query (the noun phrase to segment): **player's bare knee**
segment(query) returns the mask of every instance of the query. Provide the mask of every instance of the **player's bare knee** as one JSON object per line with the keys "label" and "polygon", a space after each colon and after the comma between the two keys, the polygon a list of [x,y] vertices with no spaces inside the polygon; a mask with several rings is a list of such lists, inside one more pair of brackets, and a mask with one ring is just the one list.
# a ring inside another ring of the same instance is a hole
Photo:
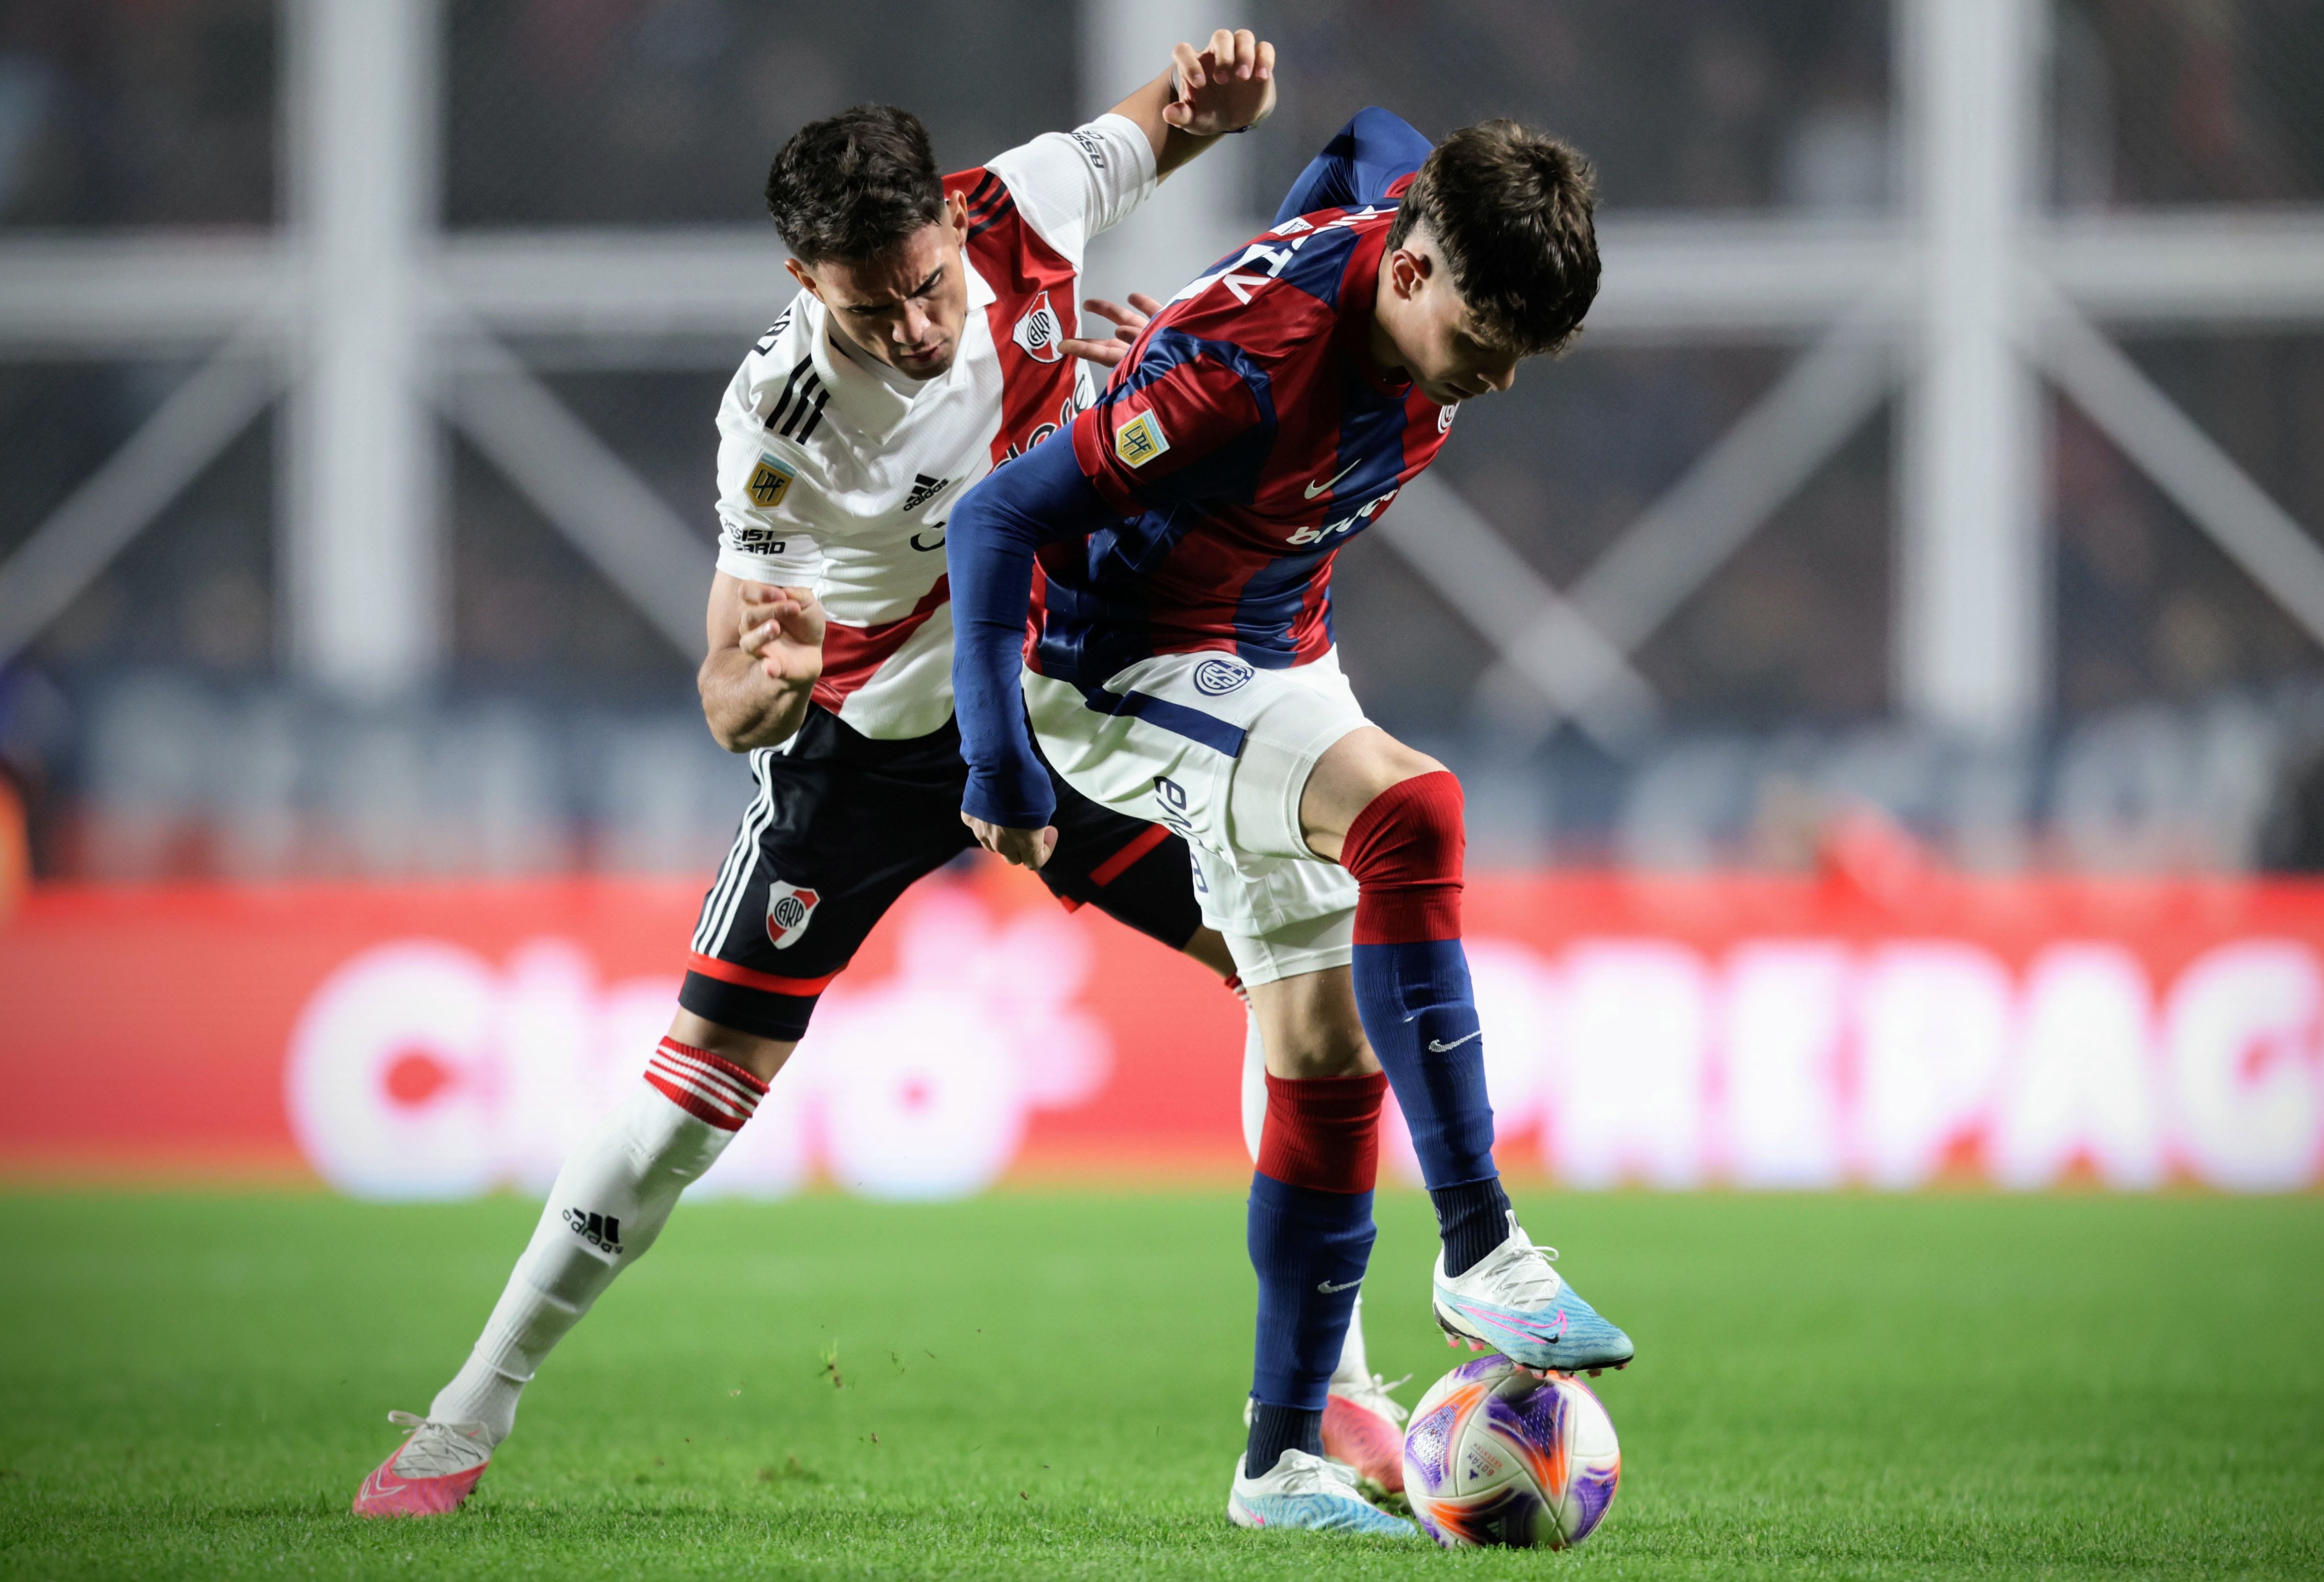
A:
{"label": "player's bare knee", "polygon": [[1364,1034],[1353,995],[1351,971],[1343,966],[1250,985],[1251,1004],[1259,1022],[1268,1072],[1278,1078],[1301,1080],[1370,1074],[1380,1068]]}
{"label": "player's bare knee", "polygon": [[1272,1076],[1302,1080],[1366,1075],[1380,1068],[1361,1032],[1329,1025],[1303,1026],[1268,1050],[1268,1069]]}
{"label": "player's bare knee", "polygon": [[795,1050],[797,1041],[770,1039],[716,1023],[682,1008],[675,1013],[668,1036],[680,1044],[706,1051],[752,1073],[761,1082],[772,1082]]}
{"label": "player's bare knee", "polygon": [[1301,795],[1301,819],[1310,847],[1327,860],[1342,861],[1341,846],[1350,828],[1366,809],[1397,786],[1425,776],[1448,773],[1439,761],[1404,744],[1378,727],[1366,726],[1342,736],[1319,758]]}

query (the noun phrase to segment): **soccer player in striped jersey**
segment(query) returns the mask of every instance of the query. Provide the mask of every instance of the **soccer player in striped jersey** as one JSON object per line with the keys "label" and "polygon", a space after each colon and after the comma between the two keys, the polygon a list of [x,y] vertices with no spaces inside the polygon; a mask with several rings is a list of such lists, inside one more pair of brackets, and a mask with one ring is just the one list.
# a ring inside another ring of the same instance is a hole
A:
{"label": "soccer player in striped jersey", "polygon": [[[1220,32],[1203,52],[1181,43],[1168,69],[1090,125],[1043,136],[958,175],[939,176],[925,130],[905,111],[866,106],[803,128],[774,160],[766,197],[802,291],[742,364],[718,413],[721,539],[699,684],[708,724],[722,745],[750,755],[755,795],[701,913],[676,1017],[632,1097],[563,1167],[539,1226],[467,1361],[421,1418],[394,1414],[412,1432],[362,1486],[355,1509],[373,1516],[429,1513],[457,1507],[512,1426],[521,1392],[544,1358],[618,1273],[649,1249],[686,1184],[699,1178],[742,1127],[807,1029],[816,998],[906,886],[974,844],[956,817],[964,772],[951,717],[951,622],[943,550],[948,513],[967,486],[1067,423],[1093,395],[1074,353],[1072,316],[1084,246],[1218,135],[1254,125],[1273,104],[1273,50],[1247,32]],[[1231,961],[1194,906],[1184,845],[1151,820],[1100,808],[1059,787],[1060,856],[1049,884],[1068,905],[1091,904],[1231,976]]]}
{"label": "soccer player in striped jersey", "polygon": [[1267,1042],[1268,1106],[1250,1202],[1250,1243],[1261,1289],[1250,1433],[1230,1488],[1229,1516],[1244,1525],[1339,1527],[1364,1520],[1316,1471],[1327,1381],[1373,1239],[1370,1208],[1382,1090],[1393,1085],[1437,1212],[1443,1244],[1431,1295],[1445,1334],[1545,1371],[1625,1365],[1632,1342],[1572,1291],[1520,1228],[1497,1175],[1478,1019],[1461,941],[1462,794],[1454,775],[1368,722],[1336,665],[1328,579],[1333,559],[1436,456],[1463,402],[1508,387],[1526,356],[1559,350],[1576,334],[1599,284],[1590,168],[1571,148],[1506,120],[1463,129],[1436,146],[1376,108],[1359,115],[1304,176],[1272,227],[1195,282],[1145,325],[1097,402],[1060,438],[982,484],[951,515],[956,698],[970,778],[963,815],[991,850],[1038,868],[1056,850],[1050,772],[1092,801],[1168,823],[1190,842],[1205,921],[1226,936]]}

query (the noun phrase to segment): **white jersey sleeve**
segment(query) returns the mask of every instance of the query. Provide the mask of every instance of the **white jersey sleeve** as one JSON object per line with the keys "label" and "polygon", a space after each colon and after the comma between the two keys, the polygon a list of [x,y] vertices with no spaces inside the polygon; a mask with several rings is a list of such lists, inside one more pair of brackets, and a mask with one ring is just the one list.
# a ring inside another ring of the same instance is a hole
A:
{"label": "white jersey sleeve", "polygon": [[1019,211],[1043,238],[1079,271],[1089,239],[1120,223],[1153,192],[1159,180],[1154,151],[1146,133],[1127,117],[1110,112],[1070,133],[1048,133],[991,159],[986,165],[1006,183]]}
{"label": "white jersey sleeve", "polygon": [[[775,329],[740,367],[720,404],[717,469],[719,533],[717,569],[734,578],[770,585],[817,587],[825,568],[824,551],[793,499],[801,471],[813,466],[803,449],[778,439],[763,421],[770,402],[781,400],[781,385],[801,361],[789,324],[797,315],[788,310]],[[792,399],[802,398],[793,377]]]}

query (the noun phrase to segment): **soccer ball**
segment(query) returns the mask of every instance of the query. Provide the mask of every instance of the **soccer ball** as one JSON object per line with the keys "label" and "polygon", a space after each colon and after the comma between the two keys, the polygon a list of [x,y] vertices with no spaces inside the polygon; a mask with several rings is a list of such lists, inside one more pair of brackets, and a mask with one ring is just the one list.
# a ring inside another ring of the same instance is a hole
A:
{"label": "soccer ball", "polygon": [[1431,1387],[1414,1412],[1405,1448],[1405,1493],[1421,1526],[1445,1547],[1490,1546],[1563,1548],[1579,1544],[1596,1528],[1611,1503],[1620,1474],[1619,1448],[1611,1420],[1591,1390],[1576,1379],[1554,1375],[1545,1381],[1498,1355],[1457,1366]]}

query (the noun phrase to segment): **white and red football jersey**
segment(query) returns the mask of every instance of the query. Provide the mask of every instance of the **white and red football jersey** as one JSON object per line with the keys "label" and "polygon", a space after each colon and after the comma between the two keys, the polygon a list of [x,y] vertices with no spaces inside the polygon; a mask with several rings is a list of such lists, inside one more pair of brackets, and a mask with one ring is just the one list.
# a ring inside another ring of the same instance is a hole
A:
{"label": "white and red football jersey", "polygon": [[1156,160],[1145,133],[1127,118],[1109,114],[1071,133],[1048,134],[944,181],[968,202],[968,314],[954,364],[945,375],[918,384],[844,354],[832,343],[824,306],[803,290],[743,361],[720,407],[718,569],[742,579],[814,588],[830,618],[815,700],[864,735],[895,740],[941,728],[952,714],[952,625],[945,574],[945,523],[953,503],[994,467],[1065,426],[1093,399],[1085,365],[1064,354],[1059,342],[1075,330],[1079,272],[1088,239],[1121,221],[1157,185]]}

